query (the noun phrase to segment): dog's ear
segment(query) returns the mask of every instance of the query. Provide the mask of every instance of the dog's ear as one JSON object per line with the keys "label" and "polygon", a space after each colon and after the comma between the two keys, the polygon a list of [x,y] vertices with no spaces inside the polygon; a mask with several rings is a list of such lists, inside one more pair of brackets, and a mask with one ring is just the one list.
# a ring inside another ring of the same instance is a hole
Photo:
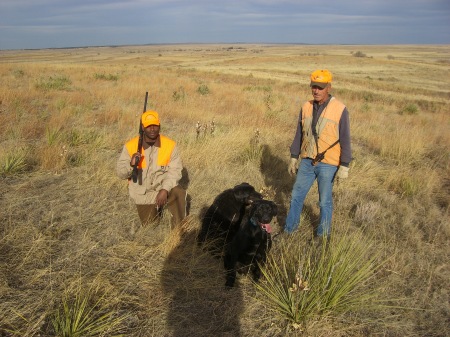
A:
{"label": "dog's ear", "polygon": [[275,216],[276,216],[278,212],[278,208],[276,204],[273,202],[271,202],[272,210],[272,215]]}
{"label": "dog's ear", "polygon": [[246,182],[243,182],[239,184],[235,186],[234,185],[234,189],[239,188],[243,188],[248,187],[253,188],[250,184]]}
{"label": "dog's ear", "polygon": [[233,189],[234,196],[236,200],[242,203],[247,203],[249,200],[258,199],[260,198],[260,193],[256,192],[253,186],[245,182],[235,186]]}
{"label": "dog's ear", "polygon": [[250,195],[250,191],[247,189],[240,187],[236,187],[234,188],[233,189],[233,193],[236,200],[242,203],[244,203],[249,196]]}

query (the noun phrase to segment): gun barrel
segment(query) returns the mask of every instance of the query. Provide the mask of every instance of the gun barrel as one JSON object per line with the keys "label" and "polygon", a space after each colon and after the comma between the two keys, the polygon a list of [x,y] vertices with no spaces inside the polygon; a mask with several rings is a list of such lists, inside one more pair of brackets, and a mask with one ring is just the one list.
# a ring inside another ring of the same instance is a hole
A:
{"label": "gun barrel", "polygon": [[[142,144],[143,140],[143,129],[142,122],[140,119],[139,124],[139,138],[137,150],[137,153],[141,153]],[[134,166],[133,167],[132,178],[134,183],[136,183],[138,179],[138,166],[140,161],[140,157],[139,160],[136,161]],[[147,108],[148,96],[148,90],[145,94],[143,113],[145,113]]]}

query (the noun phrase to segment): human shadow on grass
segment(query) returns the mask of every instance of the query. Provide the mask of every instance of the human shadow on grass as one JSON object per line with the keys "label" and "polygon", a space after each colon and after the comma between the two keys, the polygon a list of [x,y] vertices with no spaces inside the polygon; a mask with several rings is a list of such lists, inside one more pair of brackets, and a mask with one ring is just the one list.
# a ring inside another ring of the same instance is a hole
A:
{"label": "human shadow on grass", "polygon": [[270,148],[266,143],[262,147],[262,153],[260,163],[260,169],[263,176],[265,185],[272,191],[273,195],[271,199],[276,203],[278,210],[277,220],[281,231],[284,229],[285,220],[287,213],[287,206],[290,202],[289,198],[293,185],[295,181],[295,177],[291,177],[288,173],[288,161],[273,154]]}
{"label": "human shadow on grass", "polygon": [[[288,161],[273,154],[270,148],[266,143],[262,147],[262,153],[260,165],[262,175],[263,173],[265,185],[273,191],[273,201],[277,204],[278,210],[277,220],[279,225],[279,230],[283,231],[290,202],[290,198],[292,190],[296,177],[294,176],[290,176],[288,172]],[[314,235],[320,222],[320,215],[317,211],[317,209],[307,203],[305,203],[303,207],[302,214],[306,214],[309,219],[309,226],[305,227],[300,224],[298,230],[307,231],[310,235]]]}
{"label": "human shadow on grass", "polygon": [[183,167],[182,172],[182,176],[178,184],[184,189],[187,191],[186,202],[186,215],[189,215],[190,213],[192,199],[190,194],[189,193],[189,186],[190,182],[189,173],[186,167]]}
{"label": "human shadow on grass", "polygon": [[165,260],[161,276],[162,288],[165,294],[170,300],[167,315],[167,323],[173,337],[204,336],[224,336],[237,337],[241,336],[239,318],[243,309],[242,304],[243,300],[240,288],[236,287],[230,290],[225,290],[225,273],[222,260],[213,257],[206,251],[201,249],[196,243],[197,230],[185,230],[181,228],[179,233],[172,233],[171,235],[180,235],[179,242],[171,251]]}

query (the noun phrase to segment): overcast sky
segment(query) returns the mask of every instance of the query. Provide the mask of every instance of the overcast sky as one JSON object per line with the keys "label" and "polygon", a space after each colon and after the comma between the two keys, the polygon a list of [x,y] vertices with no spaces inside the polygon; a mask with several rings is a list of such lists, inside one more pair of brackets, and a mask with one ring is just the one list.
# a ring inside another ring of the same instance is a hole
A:
{"label": "overcast sky", "polygon": [[191,43],[284,43],[331,44],[450,44],[450,0],[168,0],[0,0],[0,49],[23,49],[142,44]]}

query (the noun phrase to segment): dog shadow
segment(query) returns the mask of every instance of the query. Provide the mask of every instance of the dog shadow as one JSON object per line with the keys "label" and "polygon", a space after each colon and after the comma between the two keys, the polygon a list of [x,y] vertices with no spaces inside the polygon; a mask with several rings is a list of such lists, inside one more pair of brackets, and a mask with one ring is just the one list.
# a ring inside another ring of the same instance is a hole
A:
{"label": "dog shadow", "polygon": [[201,249],[196,243],[197,230],[191,230],[180,234],[180,241],[170,252],[165,260],[161,275],[162,289],[169,302],[167,316],[167,323],[172,333],[171,336],[179,337],[198,336],[241,336],[239,318],[242,311],[243,298],[241,290],[237,287],[227,291],[224,286],[225,280],[225,275],[222,261],[214,258],[207,252]]}
{"label": "dog shadow", "polygon": [[260,169],[263,176],[265,185],[274,192],[273,201],[277,204],[278,210],[277,221],[280,227],[280,230],[283,230],[288,209],[286,206],[290,202],[289,196],[295,180],[295,177],[291,177],[287,172],[288,162],[273,154],[270,148],[266,143],[262,147],[262,154],[260,164]]}
{"label": "dog shadow", "polygon": [[222,259],[225,247],[224,244],[226,238],[214,239],[209,239],[209,232],[210,228],[208,223],[204,221],[204,219],[208,211],[209,207],[205,205],[200,209],[198,214],[201,224],[199,231],[199,233],[207,233],[204,242],[200,241],[199,238],[200,235],[197,236],[196,241],[197,245],[204,251],[208,251],[215,259]]}

